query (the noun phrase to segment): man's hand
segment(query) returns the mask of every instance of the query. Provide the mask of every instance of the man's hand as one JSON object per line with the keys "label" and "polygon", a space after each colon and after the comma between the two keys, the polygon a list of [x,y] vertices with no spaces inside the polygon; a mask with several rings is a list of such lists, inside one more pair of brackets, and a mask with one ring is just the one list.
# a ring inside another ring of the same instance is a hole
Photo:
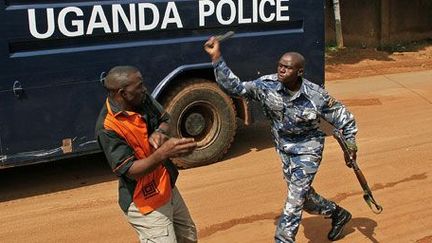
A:
{"label": "man's hand", "polygon": [[171,138],[161,145],[157,151],[159,153],[163,156],[164,159],[170,158],[181,157],[185,156],[191,153],[196,149],[197,145],[193,138]]}
{"label": "man's hand", "polygon": [[353,143],[347,142],[347,150],[349,151],[344,151],[344,156],[346,164],[349,168],[352,168],[353,165],[352,162],[357,160],[356,159],[357,147],[355,143]]}
{"label": "man's hand", "polygon": [[347,167],[352,168],[353,164],[351,163],[354,161],[356,161],[356,152],[358,152],[354,150],[350,150],[348,153],[344,153],[345,161]]}
{"label": "man's hand", "polygon": [[146,175],[154,170],[164,161],[169,158],[181,157],[187,155],[191,153],[196,149],[197,145],[193,138],[181,138],[183,139],[175,138],[170,138],[165,142],[148,157],[134,161],[132,165],[128,170],[127,175],[136,180]]}
{"label": "man's hand", "polygon": [[164,143],[169,139],[169,137],[161,132],[157,131],[154,131],[149,138],[149,142],[151,146],[155,149],[158,149]]}
{"label": "man's hand", "polygon": [[204,48],[205,50],[209,55],[212,61],[213,62],[217,61],[221,56],[220,48],[220,44],[219,40],[216,39],[218,38],[212,37],[204,44]]}

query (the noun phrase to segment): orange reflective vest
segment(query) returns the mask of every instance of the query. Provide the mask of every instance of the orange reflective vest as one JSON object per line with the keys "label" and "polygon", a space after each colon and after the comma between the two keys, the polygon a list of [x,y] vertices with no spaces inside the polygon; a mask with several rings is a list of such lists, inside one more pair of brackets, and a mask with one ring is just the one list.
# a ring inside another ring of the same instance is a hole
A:
{"label": "orange reflective vest", "polygon": [[[131,112],[119,112],[114,114],[107,98],[106,103],[108,111],[104,124],[105,129],[112,130],[122,137],[134,151],[136,159],[143,159],[149,157],[153,151],[148,140],[148,136],[147,125],[139,113]],[[151,212],[165,204],[171,197],[171,186],[169,173],[165,167],[161,164],[155,170],[139,179],[135,188],[133,197],[133,201],[139,210],[144,214]]]}

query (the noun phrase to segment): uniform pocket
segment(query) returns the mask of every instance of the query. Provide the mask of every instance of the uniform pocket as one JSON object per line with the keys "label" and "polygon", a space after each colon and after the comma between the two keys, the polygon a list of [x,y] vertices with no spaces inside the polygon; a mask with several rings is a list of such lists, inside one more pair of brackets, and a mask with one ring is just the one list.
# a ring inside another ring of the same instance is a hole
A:
{"label": "uniform pocket", "polygon": [[314,109],[306,108],[304,110],[300,110],[295,114],[296,118],[296,122],[300,124],[305,124],[310,123],[314,121],[318,121],[318,114]]}
{"label": "uniform pocket", "polygon": [[318,118],[318,114],[317,113],[314,109],[306,108],[302,113],[302,117],[306,120],[316,120]]}
{"label": "uniform pocket", "polygon": [[162,226],[160,227],[154,227],[148,230],[149,234],[152,238],[156,238],[166,236],[168,236],[168,226]]}
{"label": "uniform pocket", "polygon": [[141,242],[155,243],[164,242],[172,242],[168,240],[170,236],[168,226],[155,226],[155,227],[144,229]]}
{"label": "uniform pocket", "polygon": [[321,158],[315,155],[309,154],[305,155],[300,155],[293,158],[293,162],[295,163],[295,167],[299,170],[306,175],[312,174],[313,176],[317,172],[319,167]]}
{"label": "uniform pocket", "polygon": [[284,116],[284,106],[282,97],[280,97],[274,94],[271,94],[273,95],[269,95],[266,99],[263,100],[264,106],[269,114],[275,119],[281,122]]}

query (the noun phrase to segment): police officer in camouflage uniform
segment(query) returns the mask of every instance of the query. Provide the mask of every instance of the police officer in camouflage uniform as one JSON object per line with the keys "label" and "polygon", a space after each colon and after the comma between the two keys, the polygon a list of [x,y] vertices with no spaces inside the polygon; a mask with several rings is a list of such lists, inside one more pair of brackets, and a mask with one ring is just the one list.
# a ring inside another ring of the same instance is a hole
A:
{"label": "police officer in camouflage uniform", "polygon": [[220,85],[230,93],[252,99],[260,102],[267,118],[271,121],[271,131],[276,145],[276,149],[282,160],[283,173],[288,186],[288,196],[275,233],[275,242],[295,242],[295,236],[299,228],[303,208],[307,213],[324,215],[332,219],[332,228],[328,235],[329,240],[340,239],[343,228],[351,218],[351,214],[346,210],[317,194],[311,185],[321,161],[325,134],[319,129],[320,117],[331,123],[336,128],[342,130],[345,137],[349,143],[350,151],[348,155],[355,158],[357,150],[355,140],[357,129],[353,115],[343,105],[328,94],[326,90],[302,77],[304,70],[304,57],[298,53],[292,52],[286,53],[280,58],[276,74],[266,75],[253,81],[243,82],[229,69],[221,55],[219,42],[214,36],[205,43],[204,48],[212,60],[214,68],[216,80]]}

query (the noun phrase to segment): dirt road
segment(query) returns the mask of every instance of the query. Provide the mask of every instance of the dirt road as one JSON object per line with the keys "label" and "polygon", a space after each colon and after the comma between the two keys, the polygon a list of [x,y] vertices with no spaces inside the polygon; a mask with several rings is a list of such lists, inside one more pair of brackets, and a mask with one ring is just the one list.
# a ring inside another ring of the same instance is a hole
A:
{"label": "dirt road", "polygon": [[[357,117],[359,129],[358,140],[359,150],[358,161],[366,176],[377,200],[384,206],[384,212],[378,216],[372,213],[362,199],[362,192],[352,172],[345,167],[341,153],[334,139],[327,139],[323,162],[314,184],[317,191],[352,211],[353,218],[344,231],[346,235],[340,242],[402,242],[432,242],[432,122],[432,71],[425,71],[328,82],[327,87],[331,94],[345,102]],[[117,182],[104,162],[93,156],[84,161],[64,162],[0,171],[0,242],[136,242],[136,235],[126,222],[117,204]],[[276,219],[280,214],[286,191],[282,177],[279,159],[275,152],[265,124],[259,124],[239,130],[234,144],[225,161],[209,166],[182,171],[178,184],[198,226],[201,243],[227,243],[272,242]],[[297,238],[297,242],[327,242],[326,235],[330,227],[330,220],[305,213]]]}

